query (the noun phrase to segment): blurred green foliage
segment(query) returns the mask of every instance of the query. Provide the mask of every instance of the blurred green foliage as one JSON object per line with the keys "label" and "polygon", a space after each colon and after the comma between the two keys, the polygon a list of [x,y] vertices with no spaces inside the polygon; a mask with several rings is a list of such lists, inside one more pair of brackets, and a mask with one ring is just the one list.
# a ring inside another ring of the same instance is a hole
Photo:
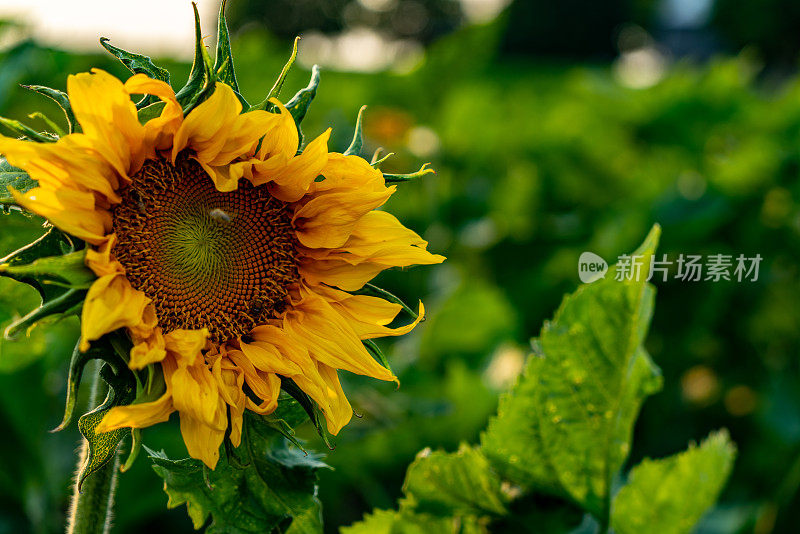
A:
{"label": "blurred green foliage", "polygon": [[[500,56],[506,21],[502,19],[490,25],[465,28],[431,45],[422,66],[408,75],[323,72],[321,87],[304,123],[309,138],[335,124],[331,148],[346,149],[360,105],[370,105],[365,118],[365,157],[380,145],[397,154],[383,166],[387,172],[409,172],[430,159],[438,174],[401,186],[387,208],[430,241],[430,250],[449,256],[445,265],[382,274],[381,285],[409,301],[422,296],[430,316],[411,336],[382,344],[403,387],[347,376],[345,387],[361,417],[341,433],[325,461],[336,469],[319,474],[325,521],[330,532],[360,519],[366,511],[395,506],[407,467],[424,446],[455,451],[461,441],[475,443],[497,405],[498,395],[512,384],[522,368],[528,340],[577,284],[577,259],[587,249],[611,261],[636,245],[655,221],[663,226],[660,254],[760,254],[764,258],[758,282],[659,282],[656,311],[646,347],[664,374],[664,391],[647,401],[636,428],[630,462],[671,455],[717,428],[727,427],[740,452],[721,505],[702,521],[700,532],[791,532],[800,518],[800,188],[800,79],[792,77],[777,87],[764,88],[749,57],[719,59],[701,68],[681,63],[671,66],[660,83],[643,90],[620,86],[609,66],[560,65]],[[69,354],[77,334],[77,323],[67,322],[32,332],[28,341],[0,343],[0,420],[3,430],[0,476],[0,533],[60,532],[78,435],[74,426],[58,434],[47,434],[60,420]],[[70,54],[25,41],[0,54],[0,115],[27,121],[29,112],[40,110],[56,120],[62,114],[55,104],[16,85],[35,82],[64,90],[67,74],[99,66],[123,78],[127,72],[109,56]],[[115,521],[117,532],[189,532],[184,509],[165,511],[166,497],[148,463],[140,461],[121,478]],[[288,55],[288,45],[252,28],[234,39],[239,85],[249,101],[260,101]],[[41,234],[41,220],[13,214],[1,219],[0,256]],[[6,322],[37,305],[34,291],[0,279],[0,318]],[[144,432],[145,444],[177,458],[184,455],[176,426],[162,425]],[[296,68],[287,79],[283,99],[307,83],[308,73]],[[162,60],[177,82],[185,79],[189,66]],[[321,449],[324,445],[309,431],[310,446]]]}

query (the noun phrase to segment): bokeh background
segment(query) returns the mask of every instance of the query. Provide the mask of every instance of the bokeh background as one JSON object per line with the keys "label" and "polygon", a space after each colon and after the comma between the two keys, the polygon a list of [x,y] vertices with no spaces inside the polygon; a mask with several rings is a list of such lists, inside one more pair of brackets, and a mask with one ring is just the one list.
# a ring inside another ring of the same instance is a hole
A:
{"label": "bokeh background", "polygon": [[[388,208],[450,259],[440,266],[385,273],[378,282],[409,301],[423,297],[430,316],[411,336],[384,344],[403,387],[348,376],[346,388],[361,416],[342,432],[326,459],[334,469],[322,473],[320,492],[328,531],[353,522],[374,507],[395,507],[407,465],[424,446],[454,450],[460,441],[475,442],[502,393],[515,381],[530,342],[566,293],[578,287],[577,258],[589,249],[611,261],[636,247],[655,221],[663,225],[662,254],[760,254],[763,258],[758,282],[658,282],[656,312],[647,346],[665,376],[665,389],[646,402],[636,429],[631,461],[675,453],[715,428],[728,427],[741,452],[721,502],[700,524],[700,533],[795,532],[800,519],[800,79],[797,74],[800,45],[800,4],[791,0],[317,0],[230,0],[228,10],[240,87],[251,101],[261,101],[287,57],[293,36],[303,35],[299,62],[286,81],[284,100],[306,83],[311,63],[324,67],[320,91],[303,125],[311,137],[335,124],[331,147],[340,151],[348,145],[358,108],[367,103],[365,157],[380,145],[395,153],[384,170],[407,172],[430,160],[438,174],[401,186]],[[65,89],[66,75],[98,66],[124,78],[125,68],[102,54],[95,38],[105,35],[116,45],[156,55],[180,85],[187,73],[193,47],[190,3],[180,0],[125,2],[0,1],[0,115],[23,120],[36,109],[58,118],[56,106],[17,85],[32,82]],[[62,530],[78,434],[75,428],[51,435],[62,414],[68,357],[78,332],[75,320],[37,328],[25,339],[0,344],[0,533],[54,533]],[[145,457],[120,479],[115,532],[191,532],[184,508],[165,511],[166,498]],[[41,220],[13,214],[0,218],[0,257],[41,233]],[[0,282],[0,321],[8,322],[36,305],[35,292],[3,278]],[[145,443],[178,456],[182,450],[175,421],[145,431]],[[213,45],[216,1],[200,1],[208,45]],[[323,450],[321,440],[306,429],[309,446]]]}

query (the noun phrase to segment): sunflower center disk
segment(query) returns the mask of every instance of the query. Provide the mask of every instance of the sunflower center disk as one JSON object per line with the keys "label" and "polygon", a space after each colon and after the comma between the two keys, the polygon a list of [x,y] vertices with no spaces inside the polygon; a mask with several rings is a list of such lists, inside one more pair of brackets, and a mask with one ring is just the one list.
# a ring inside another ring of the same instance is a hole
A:
{"label": "sunflower center disk", "polygon": [[179,159],[175,166],[164,160],[148,160],[122,194],[122,202],[113,208],[114,230],[118,238],[113,253],[125,268],[130,284],[153,300],[163,330],[208,328],[212,339],[220,343],[248,333],[254,327],[284,310],[289,285],[298,281],[291,215],[285,204],[272,197],[264,187],[254,187],[243,179],[237,190],[227,193],[219,192],[201,166],[195,160]]}

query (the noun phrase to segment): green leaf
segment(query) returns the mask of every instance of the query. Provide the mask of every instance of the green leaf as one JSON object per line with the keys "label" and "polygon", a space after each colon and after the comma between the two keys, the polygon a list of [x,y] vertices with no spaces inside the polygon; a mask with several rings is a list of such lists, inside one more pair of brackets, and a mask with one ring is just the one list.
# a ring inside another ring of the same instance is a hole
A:
{"label": "green leaf", "polygon": [[320,70],[318,65],[313,65],[311,76],[308,86],[298,91],[290,101],[286,105],[287,110],[291,113],[298,127],[304,118],[312,102],[315,97],[320,80]]}
{"label": "green leaf", "polygon": [[239,89],[235,74],[230,42],[230,37],[225,15],[226,0],[222,0],[220,7],[218,22],[218,31],[217,38],[216,55],[213,69],[217,74],[220,81],[228,85],[238,93]]}
{"label": "green leaf", "polygon": [[19,121],[0,117],[0,123],[10,131],[19,136],[37,142],[45,143],[46,142],[54,142],[58,139],[56,135],[45,133],[41,133],[26,125]]}
{"label": "green leaf", "polygon": [[119,444],[124,437],[130,433],[130,429],[126,428],[117,429],[109,432],[97,433],[95,429],[111,408],[115,406],[128,404],[133,399],[135,392],[135,382],[129,369],[121,367],[118,375],[110,365],[106,364],[101,369],[101,376],[109,387],[107,397],[102,404],[90,412],[80,417],[78,421],[78,429],[88,443],[88,454],[85,461],[78,474],[78,485],[79,489],[86,478],[102,468],[115,457]]}
{"label": "green leaf", "polygon": [[643,399],[661,387],[660,373],[642,346],[652,312],[654,290],[645,281],[649,264],[656,247],[659,230],[656,226],[637,253],[643,257],[643,275],[637,280],[615,281],[616,267],[602,280],[583,286],[572,295],[566,297],[552,322],[546,323],[520,380],[510,393],[502,398],[497,415],[481,438],[484,453],[502,476],[528,490],[536,490],[568,498],[592,513],[603,523],[608,523],[611,483],[629,453],[632,428]]}
{"label": "green leaf", "polygon": [[378,360],[387,370],[392,371],[391,366],[387,358],[376,343],[370,339],[364,339],[362,343],[370,354]]}
{"label": "green leaf", "polygon": [[43,95],[53,100],[61,107],[65,114],[69,133],[73,133],[80,130],[80,126],[75,117],[67,95],[63,92],[49,87],[38,85],[22,85],[22,87]]}
{"label": "green leaf", "polygon": [[64,292],[62,287],[43,283],[35,273],[15,272],[14,269],[28,265],[42,258],[53,257],[74,253],[75,245],[70,236],[51,226],[41,237],[34,241],[0,259],[0,273],[4,274],[9,277],[32,286],[37,289],[43,298],[61,294]]}
{"label": "green leaf", "polygon": [[410,181],[428,174],[435,174],[434,170],[426,167],[431,163],[425,163],[416,173],[400,174],[383,173],[386,184],[395,183],[400,183]]}
{"label": "green leaf", "polygon": [[43,300],[39,307],[36,308],[21,318],[14,321],[7,326],[4,332],[4,338],[7,340],[15,340],[22,332],[27,332],[45,319],[49,321],[56,321],[72,315],[79,316],[85,299],[86,291],[77,289],[70,289],[63,293]]}
{"label": "green leaf", "polygon": [[78,398],[78,391],[85,367],[91,360],[99,360],[108,364],[121,373],[127,365],[114,350],[110,350],[109,346],[103,340],[93,343],[87,351],[83,352],[79,351],[80,341],[75,346],[70,361],[68,374],[66,399],[64,415],[61,422],[52,432],[62,431],[70,424]]}
{"label": "green leaf", "polygon": [[359,155],[362,149],[363,145],[362,123],[363,119],[363,114],[367,106],[365,105],[359,109],[355,128],[353,138],[349,147],[345,150],[344,155]]}
{"label": "green leaf", "polygon": [[162,452],[156,452],[144,447],[153,462],[153,468],[164,480],[164,488],[169,497],[168,507],[172,508],[185,504],[195,529],[202,527],[211,515],[212,521],[206,533],[264,533],[280,527],[280,532],[295,533],[318,533],[322,530],[320,504],[316,496],[316,470],[326,466],[317,456],[306,454],[285,440],[282,435],[262,423],[247,411],[245,418],[242,443],[235,453],[244,461],[234,462],[222,455],[215,469],[211,471],[205,470],[201,462],[193,459],[171,460]]}
{"label": "green leaf", "polygon": [[470,516],[448,517],[438,517],[427,514],[422,514],[401,508],[401,511],[385,510],[377,510],[365,516],[363,520],[340,530],[341,534],[484,534],[489,532],[486,524],[477,518]]}
{"label": "green leaf", "polygon": [[725,430],[711,434],[699,447],[692,445],[685,452],[666,458],[655,460],[645,460],[632,470],[627,484],[619,491],[613,502],[612,523],[615,532],[619,534],[638,534],[644,532],[657,532],[661,534],[689,534],[707,509],[714,504],[730,473],[735,455],[735,448]]}
{"label": "green leaf", "polygon": [[6,159],[0,156],[0,207],[17,205],[9,189],[13,189],[20,193],[24,193],[38,186],[38,182],[34,180],[24,171],[10,165]]}
{"label": "green leaf", "polygon": [[170,75],[167,70],[154,64],[150,57],[126,51],[109,44],[109,39],[105,37],[100,37],[100,43],[108,52],[114,56],[127,68],[135,74],[139,73],[144,74],[148,77],[170,83]]}
{"label": "green leaf", "polygon": [[478,449],[462,444],[457,453],[432,452],[428,449],[422,451],[408,468],[403,490],[415,510],[441,516],[462,515],[502,515],[507,513],[507,506],[511,499],[511,495],[503,490],[501,480]]}
{"label": "green leaf", "polygon": [[9,277],[20,281],[31,280],[35,281],[39,288],[53,285],[75,289],[88,289],[96,278],[94,274],[85,264],[86,249],[61,255],[39,258],[28,264],[13,264],[0,261],[0,275]]}
{"label": "green leaf", "polygon": [[37,111],[32,113],[27,116],[32,119],[40,119],[54,132],[57,137],[61,137],[65,135],[65,133],[60,126],[59,126],[42,112]]}

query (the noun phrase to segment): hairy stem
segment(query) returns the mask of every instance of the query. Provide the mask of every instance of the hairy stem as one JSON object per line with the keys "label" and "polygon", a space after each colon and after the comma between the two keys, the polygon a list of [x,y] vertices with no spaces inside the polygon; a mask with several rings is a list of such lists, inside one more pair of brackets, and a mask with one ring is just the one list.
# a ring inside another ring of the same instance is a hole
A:
{"label": "hairy stem", "polygon": [[[115,455],[113,460],[109,462],[102,468],[85,479],[80,489],[78,487],[78,475],[88,456],[89,449],[87,441],[82,438],[80,453],[76,470],[72,501],[68,519],[67,534],[107,534],[110,530],[113,505],[119,467],[119,455]],[[92,382],[90,400],[89,404],[92,408],[99,404],[106,395],[106,387],[99,375],[99,361],[97,367],[92,374]]]}

